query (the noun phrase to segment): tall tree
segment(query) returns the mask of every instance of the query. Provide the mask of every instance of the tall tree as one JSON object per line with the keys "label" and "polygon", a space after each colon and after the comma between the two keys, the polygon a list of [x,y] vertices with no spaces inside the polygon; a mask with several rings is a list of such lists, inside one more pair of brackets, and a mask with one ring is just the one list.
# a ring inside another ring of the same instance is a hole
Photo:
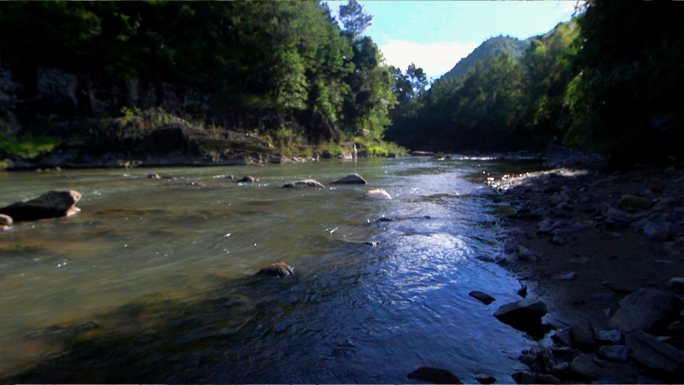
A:
{"label": "tall tree", "polygon": [[339,17],[343,24],[345,29],[346,30],[351,33],[354,38],[359,38],[371,24],[373,17],[372,15],[367,15],[364,7],[355,0],[349,0],[348,4],[340,6],[339,13]]}

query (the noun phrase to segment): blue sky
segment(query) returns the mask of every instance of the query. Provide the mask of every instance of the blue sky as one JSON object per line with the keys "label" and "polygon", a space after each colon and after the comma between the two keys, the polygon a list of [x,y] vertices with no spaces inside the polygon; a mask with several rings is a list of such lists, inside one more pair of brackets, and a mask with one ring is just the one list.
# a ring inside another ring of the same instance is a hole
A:
{"label": "blue sky", "polygon": [[[366,30],[365,34],[372,37],[383,53],[387,63],[405,70],[411,62],[424,69],[429,77],[437,78],[452,68],[461,58],[466,56],[488,38],[503,34],[523,39],[550,31],[560,21],[569,21],[577,1],[359,1],[365,8],[367,13],[374,16],[372,26]],[[336,15],[340,5],[344,5],[347,1],[328,1],[330,7]]]}

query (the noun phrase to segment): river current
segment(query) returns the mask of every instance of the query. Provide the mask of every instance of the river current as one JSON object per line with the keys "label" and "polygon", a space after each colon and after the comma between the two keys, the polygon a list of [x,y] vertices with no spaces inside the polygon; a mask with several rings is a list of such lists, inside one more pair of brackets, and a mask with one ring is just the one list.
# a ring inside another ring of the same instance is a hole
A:
{"label": "river current", "polygon": [[[494,257],[500,253],[496,217],[507,208],[491,202],[484,180],[491,174],[523,170],[535,166],[480,160],[433,160],[420,157],[342,162],[335,161],[285,165],[194,168],[66,170],[60,173],[0,172],[0,207],[53,189],[72,189],[81,192],[80,213],[72,217],[20,223],[0,235],[0,375],[14,381],[116,383],[128,382],[275,383],[407,383],[406,374],[424,365],[453,371],[463,382],[472,383],[476,373],[492,375],[500,382],[513,382],[510,374],[523,366],[516,358],[531,341],[523,334],[491,316],[500,305],[520,299],[516,294],[520,282],[499,266],[479,260],[478,256]],[[252,277],[260,268],[280,260],[294,267],[297,276],[285,279]],[[311,177],[328,186],[324,189],[282,189],[284,182]],[[329,185],[333,180],[355,172],[368,180],[368,185]],[[384,188],[393,200],[374,200],[362,197],[365,190]],[[497,298],[488,307],[467,294],[476,289]],[[259,183],[238,183],[222,175],[255,176]],[[151,171],[176,180],[146,179]]]}

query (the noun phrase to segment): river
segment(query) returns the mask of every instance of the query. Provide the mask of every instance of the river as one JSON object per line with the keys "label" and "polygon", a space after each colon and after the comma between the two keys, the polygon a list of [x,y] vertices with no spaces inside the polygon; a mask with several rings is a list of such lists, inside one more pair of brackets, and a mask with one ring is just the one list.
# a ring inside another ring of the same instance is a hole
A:
{"label": "river", "polygon": [[[21,377],[4,377],[13,381],[117,383],[125,382],[280,383],[407,383],[406,375],[422,365],[449,369],[465,382],[474,382],[475,373],[491,374],[501,382],[513,382],[510,374],[523,366],[516,358],[529,344],[529,337],[491,317],[500,305],[517,300],[518,281],[501,267],[478,260],[478,256],[497,256],[501,248],[496,237],[496,216],[507,208],[493,203],[484,181],[488,175],[533,168],[537,165],[491,161],[403,158],[279,165],[200,168],[66,170],[60,173],[0,172],[0,207],[54,189],[73,189],[81,192],[80,213],[72,217],[21,223],[0,234],[0,377],[24,371]],[[296,277],[283,279],[259,279],[252,277],[261,267],[282,260],[296,269]],[[284,182],[311,177],[329,186],[324,189],[282,189]],[[327,183],[350,173],[360,173],[369,185],[335,186]],[[362,197],[364,190],[384,188],[393,198],[382,202]],[[497,299],[488,307],[468,295],[471,290],[484,291]],[[216,175],[256,176],[260,182],[246,185]],[[149,172],[175,176],[175,181],[146,179]]]}

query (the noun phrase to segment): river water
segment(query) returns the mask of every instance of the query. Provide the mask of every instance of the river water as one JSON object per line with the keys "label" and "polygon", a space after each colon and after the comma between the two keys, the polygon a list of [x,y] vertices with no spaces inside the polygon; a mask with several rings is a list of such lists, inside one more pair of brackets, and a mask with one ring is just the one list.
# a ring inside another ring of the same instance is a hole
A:
{"label": "river water", "polygon": [[[25,373],[11,381],[118,383],[124,382],[281,383],[407,383],[406,375],[422,365],[449,369],[465,382],[474,382],[475,373],[491,374],[501,382],[513,382],[509,374],[524,366],[515,359],[530,341],[523,333],[497,321],[492,314],[500,305],[520,299],[515,293],[521,284],[498,265],[477,260],[478,256],[497,256],[501,248],[496,237],[496,216],[507,209],[491,202],[484,180],[491,174],[529,169],[535,166],[488,161],[402,158],[264,166],[196,168],[67,170],[61,173],[0,172],[0,207],[53,189],[73,189],[82,193],[81,212],[73,217],[20,223],[0,235],[0,376]],[[296,269],[296,277],[281,279],[252,277],[262,267],[282,260]],[[324,189],[281,189],[284,182],[311,177],[329,186]],[[327,183],[350,173],[360,173],[369,185],[335,186]],[[362,197],[364,190],[384,188],[393,200],[381,201]],[[497,299],[488,307],[467,295],[473,290],[484,291]],[[245,185],[216,175],[256,176],[261,182]],[[171,181],[146,179],[148,172],[177,177]]]}

